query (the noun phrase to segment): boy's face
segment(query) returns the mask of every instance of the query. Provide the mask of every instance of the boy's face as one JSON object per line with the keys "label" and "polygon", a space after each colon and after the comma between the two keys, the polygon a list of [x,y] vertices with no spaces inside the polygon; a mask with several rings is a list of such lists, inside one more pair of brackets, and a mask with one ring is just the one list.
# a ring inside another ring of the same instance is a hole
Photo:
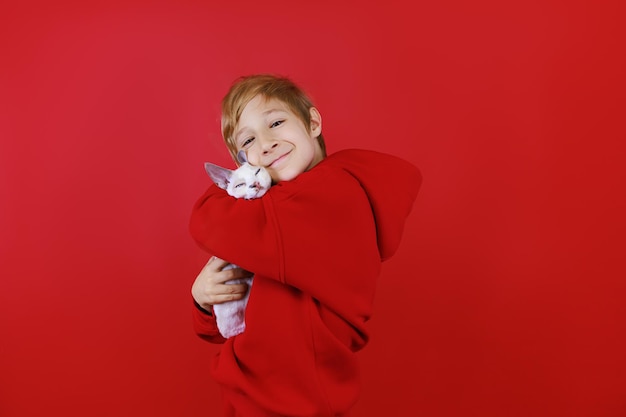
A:
{"label": "boy's face", "polygon": [[273,182],[287,181],[310,169],[323,159],[323,154],[320,146],[316,138],[321,132],[321,118],[318,111],[313,107],[310,112],[311,120],[311,130],[307,130],[303,122],[282,102],[276,99],[267,99],[262,96],[256,96],[247,104],[242,113],[234,132],[234,137],[237,150],[245,150],[249,164],[265,167],[271,175]]}

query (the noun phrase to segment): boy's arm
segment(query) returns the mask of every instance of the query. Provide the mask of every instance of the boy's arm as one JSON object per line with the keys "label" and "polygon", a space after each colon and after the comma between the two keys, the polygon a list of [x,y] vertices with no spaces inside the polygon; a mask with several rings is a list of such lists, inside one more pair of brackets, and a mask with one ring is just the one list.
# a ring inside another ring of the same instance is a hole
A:
{"label": "boy's arm", "polygon": [[211,187],[194,208],[190,225],[191,233],[201,246],[217,256],[237,264],[243,268],[298,288],[345,317],[354,315],[365,316],[369,315],[375,282],[380,266],[380,258],[376,242],[376,227],[368,199],[359,183],[350,174],[335,168],[319,166],[294,180],[276,185],[263,198],[255,200],[239,200],[231,197],[218,187]]}
{"label": "boy's arm", "polygon": [[[421,180],[415,167],[397,158],[364,151],[356,153],[352,151],[349,156],[356,156],[357,164],[350,162],[352,158],[334,159],[333,163],[322,162],[312,170],[302,174],[294,180],[277,184],[261,199],[251,200],[234,199],[213,185],[194,207],[190,227],[193,237],[210,252],[243,268],[298,288],[345,317],[355,314],[363,316],[369,313],[380,262],[393,254],[400,240],[405,219],[410,211]],[[389,178],[398,186],[391,190]]]}

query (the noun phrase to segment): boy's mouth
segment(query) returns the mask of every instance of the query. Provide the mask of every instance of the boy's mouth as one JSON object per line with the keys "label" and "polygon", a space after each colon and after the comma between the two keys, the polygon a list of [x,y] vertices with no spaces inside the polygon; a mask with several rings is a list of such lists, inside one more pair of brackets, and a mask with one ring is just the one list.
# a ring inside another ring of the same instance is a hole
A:
{"label": "boy's mouth", "polygon": [[280,156],[273,161],[269,164],[269,167],[274,168],[275,168],[283,162],[281,161],[284,161],[286,156],[289,155],[290,151]]}

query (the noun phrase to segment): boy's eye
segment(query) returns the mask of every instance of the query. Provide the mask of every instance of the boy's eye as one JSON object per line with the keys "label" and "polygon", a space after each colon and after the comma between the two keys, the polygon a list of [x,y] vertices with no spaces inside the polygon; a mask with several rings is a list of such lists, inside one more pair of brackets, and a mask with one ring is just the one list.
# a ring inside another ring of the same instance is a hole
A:
{"label": "boy's eye", "polygon": [[276,127],[283,123],[285,121],[281,120],[280,120],[273,122],[270,126],[271,128]]}
{"label": "boy's eye", "polygon": [[246,139],[242,144],[241,146],[244,147],[250,144],[254,139],[253,137]]}

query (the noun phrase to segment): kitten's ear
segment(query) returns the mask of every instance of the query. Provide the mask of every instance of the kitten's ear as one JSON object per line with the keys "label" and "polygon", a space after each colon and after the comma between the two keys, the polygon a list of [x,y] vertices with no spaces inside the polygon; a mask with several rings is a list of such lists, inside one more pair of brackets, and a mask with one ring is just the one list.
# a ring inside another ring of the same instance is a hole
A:
{"label": "kitten's ear", "polygon": [[240,164],[244,165],[243,164],[249,161],[247,161],[247,156],[245,152],[246,151],[240,150],[237,154],[237,160]]}
{"label": "kitten's ear", "polygon": [[230,181],[231,176],[233,171],[229,169],[207,162],[204,165],[206,172],[217,186],[223,189],[226,189]]}

